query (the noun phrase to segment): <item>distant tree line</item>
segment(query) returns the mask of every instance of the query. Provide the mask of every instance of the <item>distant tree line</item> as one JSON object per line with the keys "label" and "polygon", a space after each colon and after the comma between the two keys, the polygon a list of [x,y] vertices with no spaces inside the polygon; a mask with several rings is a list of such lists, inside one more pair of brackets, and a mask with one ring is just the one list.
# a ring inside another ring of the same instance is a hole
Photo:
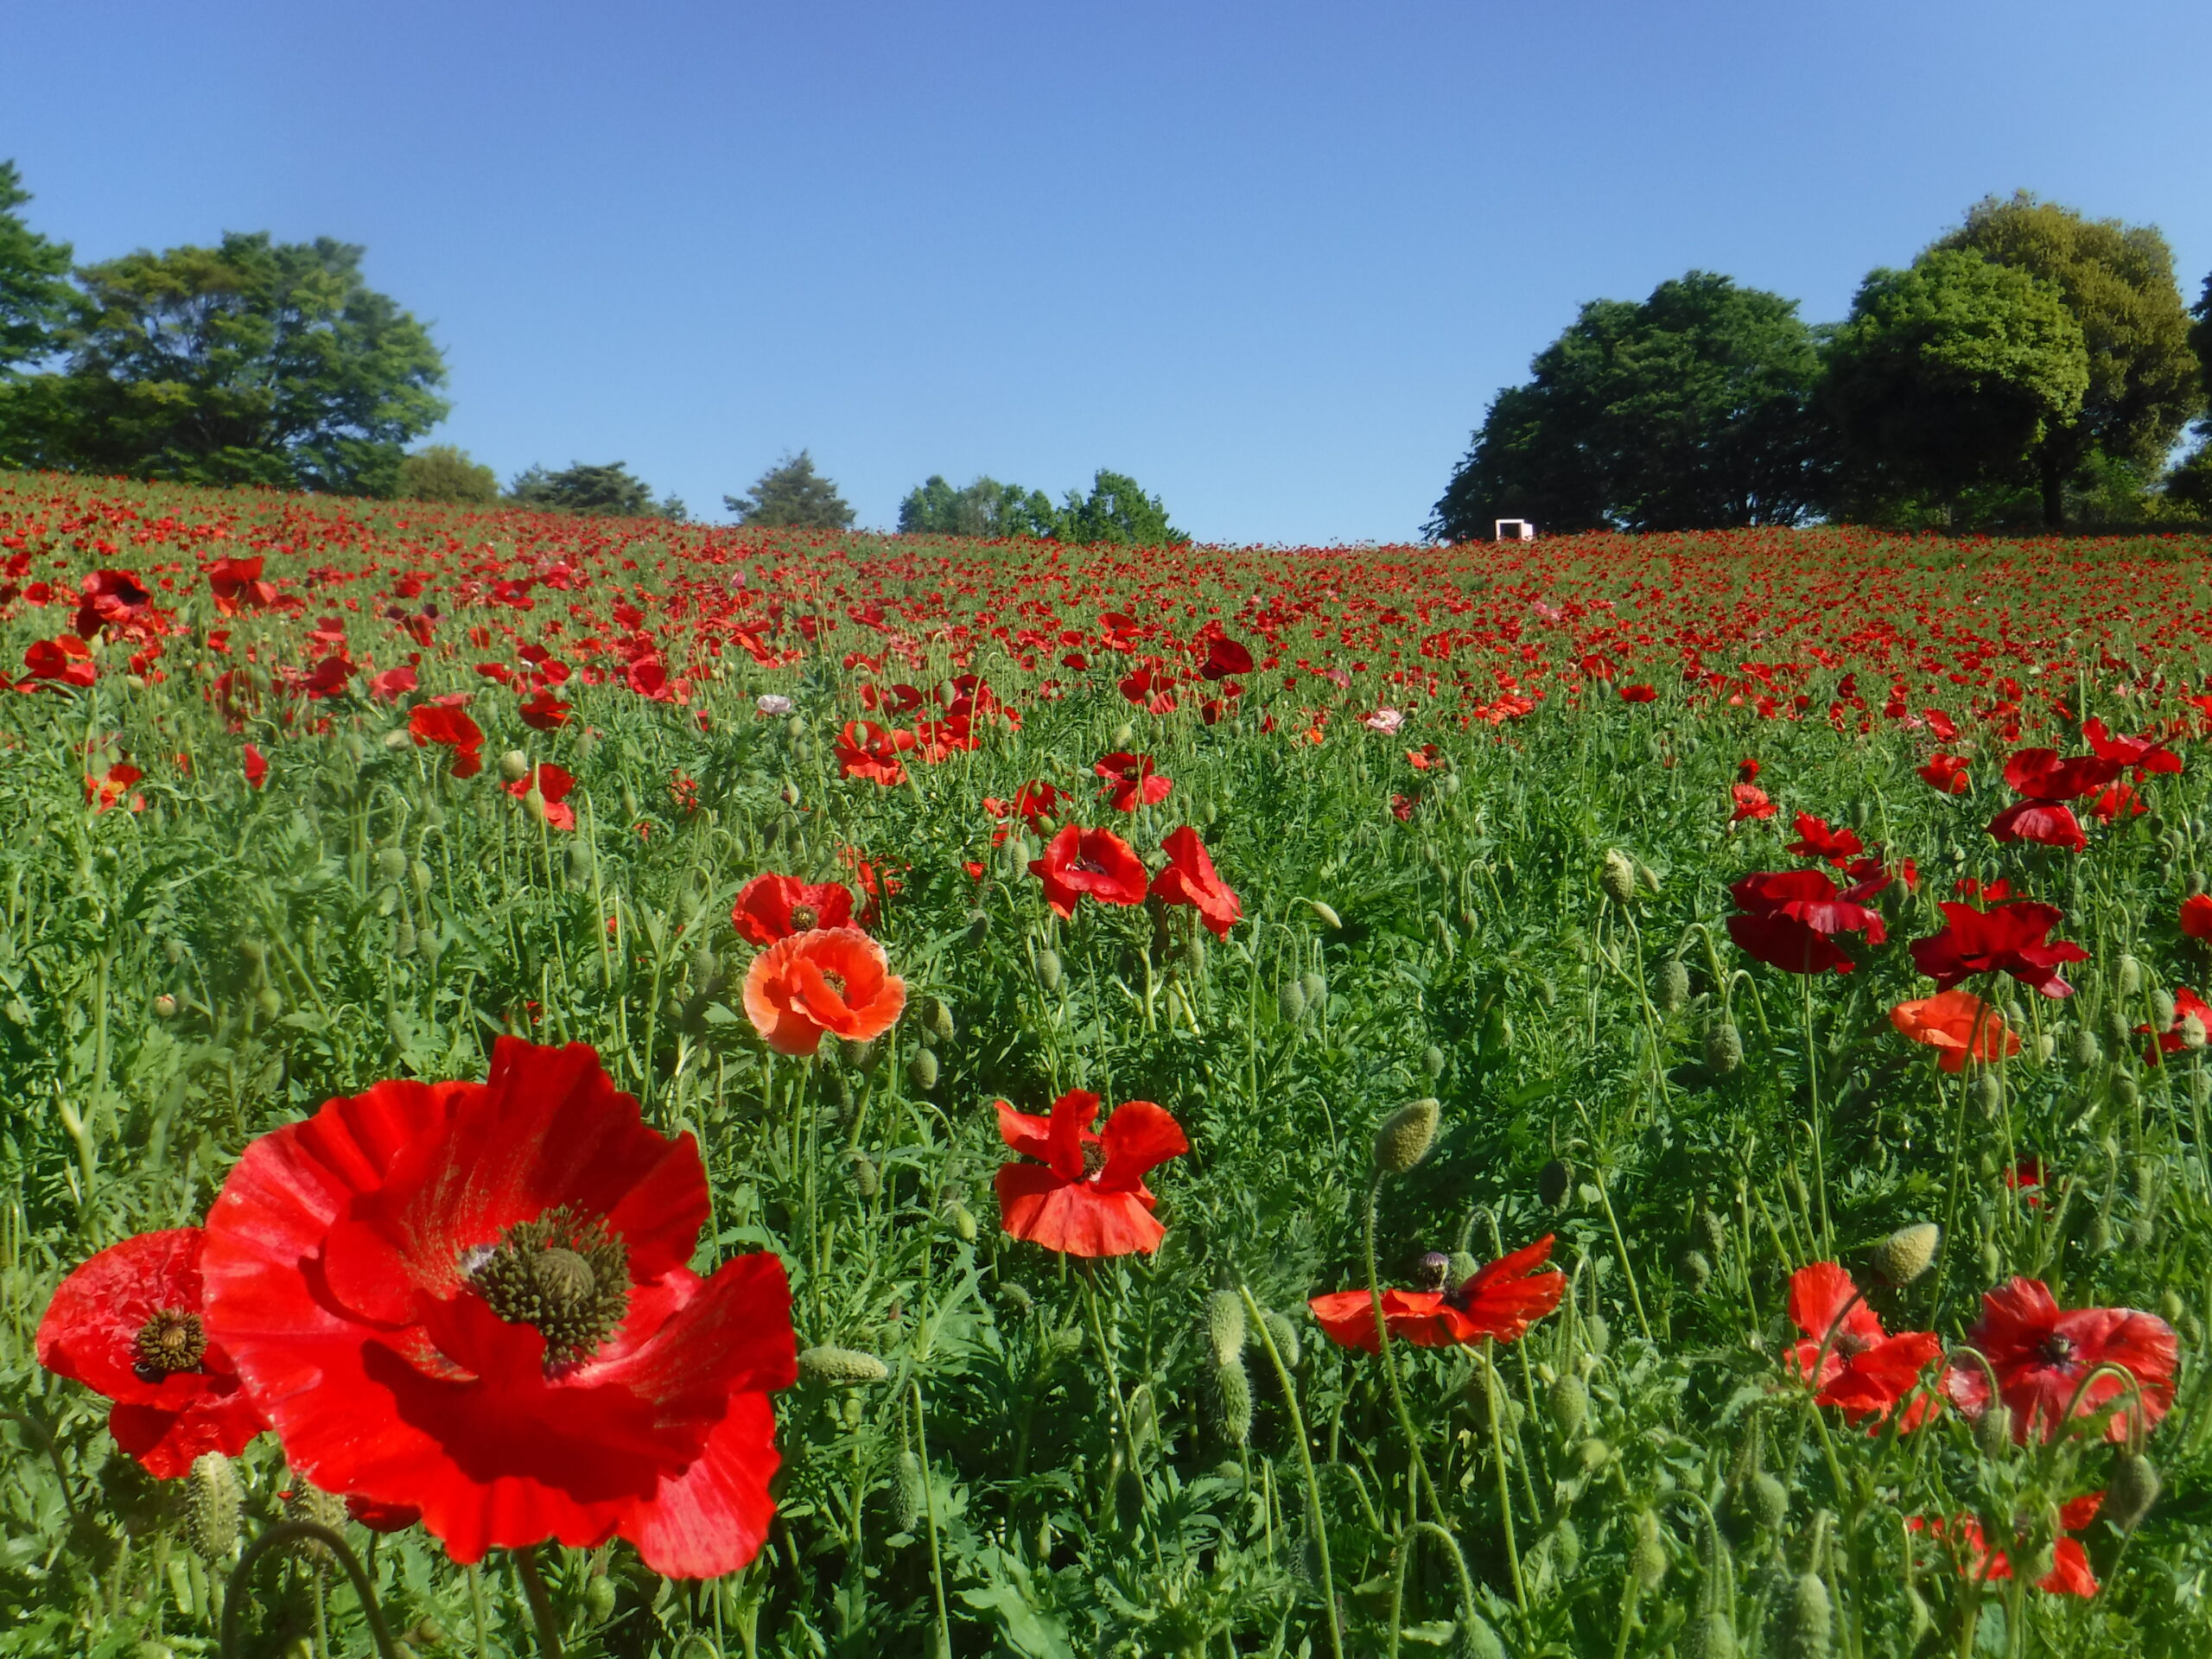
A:
{"label": "distant tree line", "polygon": [[[1794,302],[1700,270],[1662,283],[1643,302],[1594,301],[1534,360],[1529,382],[1499,391],[1424,529],[1439,539],[1489,537],[1497,518],[1532,518],[1546,530],[1662,531],[1802,523],[1816,518],[1905,524],[2155,520],[2211,515],[2212,276],[2191,313],[2177,284],[2170,248],[2158,229],[2096,219],[2023,194],[1981,201],[1907,268],[1870,272],[1841,324],[1807,325]],[[2193,418],[2197,447],[2178,461],[2171,455]]]}
{"label": "distant tree line", "polygon": [[1127,475],[1103,469],[1096,473],[1089,495],[1071,488],[1057,505],[1044,493],[982,476],[957,490],[941,475],[933,475],[908,493],[900,505],[898,528],[903,533],[925,533],[982,538],[1027,537],[1077,543],[1109,543],[1144,547],[1186,543],[1191,537],[1173,525],[1160,500]]}

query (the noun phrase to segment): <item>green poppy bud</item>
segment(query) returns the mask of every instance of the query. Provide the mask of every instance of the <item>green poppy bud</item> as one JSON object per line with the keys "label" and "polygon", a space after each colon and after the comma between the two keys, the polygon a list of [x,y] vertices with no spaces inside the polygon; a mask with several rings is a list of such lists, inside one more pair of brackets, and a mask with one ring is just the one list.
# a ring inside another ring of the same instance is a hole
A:
{"label": "green poppy bud", "polygon": [[1694,1617],[1686,1630],[1681,1645],[1683,1659],[1734,1659],[1738,1650],[1733,1623],[1726,1612],[1716,1609]]}
{"label": "green poppy bud", "polygon": [[1693,1294],[1701,1293],[1711,1280],[1713,1271],[1711,1262],[1702,1251],[1695,1249],[1688,1249],[1681,1252],[1676,1258],[1677,1270],[1687,1289]]}
{"label": "green poppy bud", "polygon": [[1240,1355],[1235,1355],[1217,1364],[1215,1376],[1219,1421],[1224,1434],[1233,1444],[1241,1446],[1248,1443],[1253,1424],[1254,1398],[1249,1378]]}
{"label": "green poppy bud", "polygon": [[1587,1418],[1589,1400],[1586,1386],[1579,1376],[1571,1371],[1559,1376],[1552,1383],[1548,1394],[1548,1406],[1554,1422],[1564,1438],[1572,1440],[1579,1433]]}
{"label": "green poppy bud", "polygon": [[1209,1294],[1205,1305],[1205,1322],[1217,1364],[1225,1366],[1240,1355],[1247,1339],[1245,1309],[1241,1294],[1223,1288]]}
{"label": "green poppy bud", "polygon": [[1341,930],[1343,924],[1338,912],[1331,906],[1321,900],[1307,898],[1304,901],[1313,911],[1318,918],[1333,931]]}
{"label": "green poppy bud", "polygon": [[1700,1205],[1694,1217],[1694,1224],[1710,1256],[1717,1258],[1726,1255],[1731,1241],[1726,1224],[1721,1217],[1709,1207]]}
{"label": "green poppy bud", "polygon": [[1633,862],[1621,849],[1614,849],[1605,853],[1599,873],[1599,885],[1605,896],[1618,905],[1626,906],[1635,899],[1637,883],[1637,874]]}
{"label": "green poppy bud", "polygon": [[2139,995],[2143,988],[2143,969],[2141,963],[2131,954],[2123,953],[2116,962],[2116,982],[2120,995],[2131,997]]}
{"label": "green poppy bud", "polygon": [[1993,1461],[2008,1458],[2013,1448],[2013,1419],[2010,1409],[2001,1402],[1992,1402],[1974,1422],[1974,1440],[1982,1458]]}
{"label": "green poppy bud", "polygon": [[923,1522],[927,1508],[926,1478],[918,1457],[910,1450],[901,1452],[898,1461],[897,1481],[897,1531],[910,1534]]}
{"label": "green poppy bud", "polygon": [[378,850],[375,858],[377,878],[385,883],[397,883],[406,876],[410,861],[405,853],[397,847],[387,846]]}
{"label": "green poppy bud", "polygon": [[823,1345],[806,1349],[797,1357],[800,1371],[811,1379],[833,1387],[854,1387],[886,1381],[889,1370],[880,1358],[862,1351],[838,1346]]}
{"label": "green poppy bud", "polygon": [[1327,1010],[1328,990],[1325,979],[1319,970],[1311,970],[1304,975],[1300,982],[1306,1003],[1308,1009],[1319,1015],[1325,1016]]}
{"label": "green poppy bud", "polygon": [[1547,1207],[1556,1209],[1565,1202],[1573,1184],[1573,1167],[1565,1160],[1554,1157],[1547,1162],[1539,1172],[1537,1184],[1539,1198]]}
{"label": "green poppy bud", "polygon": [[1506,1659],[1505,1650],[1495,1630],[1479,1614],[1468,1612],[1463,1610],[1455,1625],[1452,1649],[1452,1659]]}
{"label": "green poppy bud", "polygon": [[588,1580],[584,1592],[584,1608],[588,1622],[594,1626],[605,1624],[613,1614],[617,1601],[617,1589],[614,1580],[602,1573]]}
{"label": "green poppy bud", "polygon": [[880,1172],[875,1163],[864,1154],[854,1153],[851,1160],[854,1185],[858,1196],[865,1201],[875,1198],[880,1192],[881,1183]]}
{"label": "green poppy bud", "polygon": [[957,1237],[963,1243],[973,1243],[977,1236],[977,1219],[965,1205],[956,1199],[946,1205],[946,1214],[951,1223]]}
{"label": "green poppy bud", "polygon": [[1875,1249],[1872,1263],[1877,1273],[1891,1286],[1903,1286],[1914,1282],[1926,1273],[1934,1262],[1941,1238],[1941,1229],[1933,1223],[1919,1223],[1897,1230],[1885,1238]]}
{"label": "green poppy bud", "polygon": [[165,1020],[175,1018],[179,1010],[178,998],[166,992],[156,995],[152,1003],[153,1011],[157,1018]]}
{"label": "green poppy bud", "polygon": [[949,1003],[941,997],[931,998],[926,1022],[930,1032],[942,1042],[950,1042],[957,1033],[953,1013]]}
{"label": "green poppy bud", "polygon": [[1302,1351],[1300,1336],[1296,1328],[1286,1316],[1272,1309],[1262,1311],[1262,1321],[1273,1342],[1277,1355],[1287,1370],[1294,1370],[1300,1363]]}
{"label": "green poppy bud", "polygon": [[1284,1023],[1295,1025],[1302,1020],[1306,1009],[1303,989],[1295,979],[1284,981],[1277,994],[1279,1016]]}
{"label": "green poppy bud", "polygon": [[1789,1659],[1827,1659],[1832,1649],[1834,1632],[1833,1606],[1825,1582],[1818,1573],[1808,1572],[1796,1577],[1784,1608],[1785,1651]]}
{"label": "green poppy bud", "polygon": [[188,1545],[204,1560],[213,1563],[228,1558],[238,1541],[244,1492],[231,1460],[219,1452],[208,1452],[195,1459],[188,1478],[185,1530]]}
{"label": "green poppy bud", "polygon": [[1036,952],[1034,966],[1035,976],[1039,988],[1048,994],[1057,992],[1062,982],[1063,971],[1061,961],[1057,952],[1048,949],[1041,949]]}
{"label": "green poppy bud", "polygon": [[1433,1081],[1441,1076],[1446,1063],[1446,1058],[1441,1048],[1432,1045],[1424,1050],[1421,1060],[1422,1068],[1426,1075]]}
{"label": "green poppy bud", "polygon": [[1374,1143],[1374,1166],[1378,1173],[1403,1174],[1420,1164],[1432,1148],[1440,1118],[1440,1103],[1433,1097],[1426,1097],[1402,1107],[1385,1121]]}
{"label": "green poppy bud", "polygon": [[918,1047],[910,1058],[907,1068],[908,1081],[917,1092],[926,1094],[935,1087],[938,1078],[938,1064],[935,1053],[926,1047]]}
{"label": "green poppy bud", "polygon": [[1716,1076],[1731,1077],[1742,1066],[1745,1051],[1740,1032],[1732,1022],[1724,1020],[1712,1027],[1707,1033],[1705,1047],[1707,1065]]}
{"label": "green poppy bud", "polygon": [[499,762],[499,767],[503,781],[509,783],[520,782],[529,774],[531,768],[527,756],[520,750],[510,750],[502,754]]}
{"label": "green poppy bud", "polygon": [[1653,1003],[1661,1012],[1672,1014],[1685,1007],[1690,1000],[1690,980],[1686,964],[1679,957],[1669,957],[1661,963],[1653,976]]}
{"label": "green poppy bud", "polygon": [[2100,1512],[2102,1517],[2122,1532],[2132,1531],[2145,1517],[2161,1493],[2161,1478],[2147,1457],[2122,1451],[2116,1459]]}
{"label": "green poppy bud", "polygon": [[1649,1509],[1639,1509],[1631,1519],[1632,1544],[1630,1554],[1630,1567],[1641,1588],[1647,1592],[1655,1590],[1663,1582],[1669,1566],[1661,1526],[1656,1515]]}

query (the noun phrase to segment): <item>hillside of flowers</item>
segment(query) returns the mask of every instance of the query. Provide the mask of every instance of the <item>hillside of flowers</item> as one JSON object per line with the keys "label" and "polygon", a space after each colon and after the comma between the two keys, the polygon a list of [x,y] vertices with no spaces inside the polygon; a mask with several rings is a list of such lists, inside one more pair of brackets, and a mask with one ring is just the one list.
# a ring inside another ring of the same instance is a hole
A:
{"label": "hillside of flowers", "polygon": [[1849,528],[1436,547],[1155,550],[773,532],[0,474],[0,1655],[167,1656],[2202,1656],[2212,1643],[2212,1167],[2211,541],[1899,537]]}

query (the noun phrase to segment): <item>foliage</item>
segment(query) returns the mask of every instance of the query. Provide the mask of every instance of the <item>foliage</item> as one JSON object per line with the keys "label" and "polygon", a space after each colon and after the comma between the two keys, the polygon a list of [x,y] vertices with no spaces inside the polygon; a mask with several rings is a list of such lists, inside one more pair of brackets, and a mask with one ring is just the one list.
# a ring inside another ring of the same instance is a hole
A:
{"label": "foliage", "polygon": [[852,524],[855,516],[833,482],[817,472],[808,451],[803,449],[795,456],[788,455],[762,474],[746,496],[725,496],[725,506],[745,524],[769,528],[844,529]]}
{"label": "foliage", "polygon": [[[761,1249],[785,1259],[802,1344],[848,1351],[777,1397],[778,1523],[752,1567],[703,1585],[660,1580],[626,1543],[539,1550],[551,1620],[574,1659],[702,1659],[709,1655],[1300,1656],[1509,1652],[1520,1659],[1665,1659],[1694,1652],[2198,1656],[2212,1581],[2212,1195],[2202,1160],[2212,1079],[2180,998],[2212,966],[2181,905],[2212,873],[2206,539],[1955,541],[1825,527],[1463,548],[1177,550],[658,527],[650,542],[607,519],[22,476],[0,480],[0,666],[15,677],[0,762],[0,1656],[209,1654],[238,1541],[196,1555],[175,1500],[111,1452],[103,1402],[35,1364],[32,1335],[59,1278],[100,1246],[204,1216],[248,1139],[385,1077],[479,1078],[496,1035],[591,1043],[657,1130],[697,1139],[713,1198],[697,1269]],[[2126,1535],[2101,1519],[2061,1540],[2062,1506],[2126,1480],[2120,1449],[2087,1433],[2016,1446],[1941,1405],[1923,1429],[1849,1425],[1789,1375],[1792,1275],[1816,1260],[1848,1267],[1889,1329],[1964,1341],[1986,1288],[2016,1273],[2048,1281],[2067,1306],[2144,1308],[2180,1332],[2176,1402],[2145,1443],[2166,1492]],[[1162,1249],[1087,1268],[1003,1235],[996,1097],[1031,1111],[1075,1087],[1171,1110],[1191,1150],[1153,1173]],[[767,870],[850,886],[910,996],[888,1033],[800,1062],[766,1052],[746,1014],[737,893]],[[1953,1075],[1890,1012],[1929,992],[1914,952],[1967,883],[2003,880],[2064,912],[2069,997],[1978,979],[2020,1050]],[[1306,1298],[1411,1281],[1432,1250],[1488,1259],[1550,1234],[1568,1299],[1511,1345],[1351,1351],[1325,1339]],[[1802,809],[1916,876],[1860,895],[1850,974],[1785,976],[1730,943],[1735,882],[1796,863]],[[397,1633],[421,1656],[540,1652],[512,1561],[463,1572],[418,1527],[377,1535],[340,1521]],[[1243,905],[1223,938],[1181,907],[1049,908],[1023,791],[1150,854],[1190,825]],[[2029,743],[2080,748],[2088,716],[2168,741],[2184,768],[2127,778],[2079,854],[1990,839],[2004,756]],[[372,1650],[346,1578],[296,1555],[234,1594],[254,1654]],[[263,1538],[300,1481],[266,1436],[240,1460],[246,1538]],[[464,700],[488,753],[472,778],[409,734]],[[909,739],[899,783],[880,786],[840,760],[863,721]],[[1879,1286],[1865,1269],[1910,1223],[1940,1228],[1924,1275]],[[85,576],[128,569],[156,614],[118,600],[73,653]],[[1117,811],[1102,757],[1136,750],[1171,789]],[[2088,1598],[2036,1587],[2065,1541],[2100,1581]],[[573,775],[565,829],[527,785],[531,762]],[[1998,1579],[1962,1546],[1970,1522],[2010,1556]],[[1936,746],[1962,760],[1961,793],[1924,782]]]}
{"label": "foliage", "polygon": [[409,453],[402,461],[394,493],[402,499],[450,504],[489,505],[499,499],[499,489],[496,475],[490,467],[474,461],[466,452],[452,445],[437,444]]}
{"label": "foliage", "polygon": [[658,517],[681,523],[688,515],[683,503],[672,495],[655,504],[650,486],[629,472],[625,462],[600,465],[573,462],[569,467],[553,472],[535,465],[517,476],[509,487],[508,499],[518,505],[601,517]]}
{"label": "foliage", "polygon": [[1427,533],[1446,540],[1488,539],[1498,518],[1528,518],[1548,533],[1611,527],[1643,531],[1801,523],[1823,499],[1831,442],[1810,397],[1821,367],[1815,332],[1797,317],[1796,302],[1704,271],[1661,283],[1644,302],[1595,301],[1531,364],[1532,380],[1498,393],[1426,528]]}
{"label": "foliage", "polygon": [[2095,219],[2022,192],[2008,199],[1987,198],[1969,211],[1962,227],[1936,243],[1936,249],[1971,249],[1994,264],[2028,272],[2056,289],[2082,331],[2089,378],[2078,413],[2047,422],[2033,454],[2048,524],[2063,521],[2064,489],[2097,454],[2148,469],[2159,466],[2186,422],[2205,406],[2201,371],[2190,347],[2189,315],[2176,283],[2171,250],[2157,227]]}
{"label": "foliage", "polygon": [[941,475],[933,474],[901,500],[897,527],[901,534],[922,533],[989,539],[1014,537],[1048,537],[1057,534],[1058,517],[1051,501],[1041,491],[1029,491],[982,475],[957,490]]}
{"label": "foliage", "polygon": [[1055,517],[1053,535],[1062,542],[1153,547],[1175,546],[1189,543],[1190,537],[1173,525],[1159,497],[1147,494],[1132,477],[1100,468],[1087,497],[1077,490],[1070,489]]}
{"label": "foliage", "polygon": [[59,338],[64,366],[27,385],[38,460],[44,465],[198,483],[236,482],[372,496],[391,493],[406,443],[442,419],[448,406],[433,391],[444,379],[443,360],[422,325],[361,278],[362,249],[321,238],[310,244],[275,244],[266,233],[229,234],[216,246],[142,251],[79,270],[80,291]]}
{"label": "foliage", "polygon": [[1854,298],[1852,314],[1830,346],[1823,394],[1846,443],[1862,468],[1858,486],[1892,493],[1923,488],[1951,501],[1967,488],[2017,480],[2045,436],[2078,415],[2090,378],[2082,330],[2056,288],[2025,270],[1991,263],[1973,249],[1940,249],[1923,254],[1909,270],[1877,270],[1865,280]]}
{"label": "foliage", "polygon": [[67,282],[71,263],[71,248],[32,231],[16,210],[31,200],[14,162],[0,162],[0,384],[20,372],[20,365],[40,359],[52,348],[56,327],[65,315],[71,291]]}

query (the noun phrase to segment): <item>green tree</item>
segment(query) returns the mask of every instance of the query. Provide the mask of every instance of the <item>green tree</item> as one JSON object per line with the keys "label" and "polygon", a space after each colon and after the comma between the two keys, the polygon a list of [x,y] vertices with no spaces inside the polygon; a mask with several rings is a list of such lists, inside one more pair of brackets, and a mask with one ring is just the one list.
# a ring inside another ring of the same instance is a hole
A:
{"label": "green tree", "polygon": [[33,232],[16,210],[31,200],[13,162],[0,162],[0,466],[36,460],[35,417],[41,400],[24,385],[21,365],[37,362],[54,350],[57,327],[66,315],[73,292],[67,282],[72,256],[70,248]]}
{"label": "green tree", "polygon": [[1062,541],[1077,543],[1105,543],[1139,546],[1166,546],[1187,543],[1192,538],[1173,525],[1159,497],[1147,494],[1132,477],[1103,469],[1096,471],[1089,497],[1071,489],[1055,516],[1053,534]]}
{"label": "green tree", "polygon": [[1968,488],[2021,479],[2050,429],[2076,418],[2090,379],[2082,329],[2055,286],[2018,268],[1993,264],[1974,250],[1944,248],[1927,251],[1908,270],[1878,269],[1865,279],[1829,351],[1823,392],[1858,470],[1852,486],[1860,498],[1904,499],[1916,490],[1931,493],[1949,509]]}
{"label": "green tree", "polygon": [[2190,336],[2190,343],[2199,365],[2201,406],[2212,406],[2212,275],[2207,275],[2200,298],[2191,310],[2194,320]]}
{"label": "green tree", "polygon": [[901,500],[898,524],[900,533],[928,533],[978,538],[1049,537],[1056,534],[1057,515],[1051,501],[1041,491],[1029,491],[983,476],[957,490],[941,475],[933,475]]}
{"label": "green tree", "polygon": [[403,499],[430,502],[487,505],[496,502],[500,493],[496,475],[491,467],[476,462],[464,451],[452,445],[432,445],[406,454],[401,461],[395,493]]}
{"label": "green tree", "polygon": [[1525,518],[1560,531],[1605,527],[1658,531],[1801,522],[1824,496],[1834,443],[1812,400],[1821,369],[1816,333],[1797,316],[1796,302],[1712,273],[1694,271],[1660,284],[1644,302],[1588,302],[1562,335],[1533,360],[1531,382],[1498,393],[1424,530],[1433,537],[1456,540],[1490,536],[1497,518]]}
{"label": "green tree", "polygon": [[625,461],[598,465],[574,462],[568,467],[553,472],[535,464],[516,478],[509,487],[508,499],[520,506],[601,517],[656,517],[680,522],[688,516],[683,502],[672,495],[655,503],[650,485],[629,471]]}
{"label": "green tree", "polygon": [[788,454],[761,475],[746,496],[724,496],[725,505],[747,525],[840,530],[851,526],[855,515],[832,481],[817,472],[808,451],[802,449],[795,457]]}
{"label": "green tree", "polygon": [[2029,273],[2056,288],[2081,330],[2087,357],[2088,384],[2077,413],[2046,421],[2032,455],[2047,525],[2063,523],[2066,487],[2086,479],[2097,455],[2148,472],[2158,468],[2189,419],[2204,406],[2201,370],[2190,347],[2189,315],[2175,277],[2171,251],[2156,226],[2126,226],[2115,219],[2090,220],[2070,209],[2019,193],[2008,199],[1987,198],[1968,211],[1964,226],[1934,245],[1939,249],[1970,249],[1993,264]]}
{"label": "green tree", "polygon": [[232,234],[216,246],[140,251],[79,271],[82,290],[59,338],[66,365],[41,387],[46,461],[88,469],[204,484],[252,483],[352,494],[387,495],[396,486],[405,444],[442,420],[449,407],[434,391],[445,378],[442,358],[422,324],[361,279],[362,248],[323,238],[307,244],[275,244],[266,233]]}

